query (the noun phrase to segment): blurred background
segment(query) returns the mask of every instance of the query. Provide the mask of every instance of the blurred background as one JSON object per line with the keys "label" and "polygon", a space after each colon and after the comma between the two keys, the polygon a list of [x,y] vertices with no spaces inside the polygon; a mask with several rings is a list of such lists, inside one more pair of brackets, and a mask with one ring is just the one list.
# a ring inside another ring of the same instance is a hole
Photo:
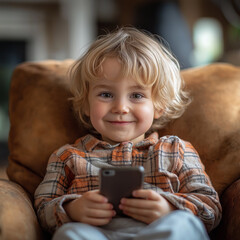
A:
{"label": "blurred background", "polygon": [[114,29],[118,26],[133,26],[147,30],[164,38],[168,44],[171,50],[179,61],[182,69],[199,66],[215,62],[226,62],[236,65],[240,65],[240,0],[0,0],[0,165],[6,164],[8,153],[7,143],[9,130],[8,109],[8,94],[12,71],[19,63],[27,61],[39,61],[49,59],[63,60],[68,58],[77,59],[99,35]]}

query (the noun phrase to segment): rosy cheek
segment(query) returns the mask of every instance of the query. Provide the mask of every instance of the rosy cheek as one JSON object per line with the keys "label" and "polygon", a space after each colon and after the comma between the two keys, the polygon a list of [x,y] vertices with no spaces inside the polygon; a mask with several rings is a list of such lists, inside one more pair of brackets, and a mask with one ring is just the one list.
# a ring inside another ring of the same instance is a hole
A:
{"label": "rosy cheek", "polygon": [[104,115],[104,108],[103,104],[102,104],[98,102],[94,102],[90,108],[90,118],[92,122],[92,123],[97,121],[103,117]]}
{"label": "rosy cheek", "polygon": [[147,118],[146,117],[149,119],[153,119],[154,114],[153,107],[154,106],[148,105],[144,105],[146,106],[142,106],[139,110],[140,111],[135,111],[138,113],[139,117],[143,119],[143,120]]}

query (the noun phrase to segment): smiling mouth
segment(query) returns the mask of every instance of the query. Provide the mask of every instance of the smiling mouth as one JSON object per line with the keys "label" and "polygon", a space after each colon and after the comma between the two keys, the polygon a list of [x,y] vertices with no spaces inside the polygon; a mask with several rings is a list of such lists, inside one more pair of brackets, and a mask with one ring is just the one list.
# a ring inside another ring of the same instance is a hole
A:
{"label": "smiling mouth", "polygon": [[115,125],[125,125],[133,123],[133,121],[109,121],[107,122]]}

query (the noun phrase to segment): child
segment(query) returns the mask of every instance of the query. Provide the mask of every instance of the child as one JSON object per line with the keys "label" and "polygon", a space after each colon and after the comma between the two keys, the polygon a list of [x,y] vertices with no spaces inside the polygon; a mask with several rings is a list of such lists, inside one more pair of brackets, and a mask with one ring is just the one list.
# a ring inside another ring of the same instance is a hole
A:
{"label": "child", "polygon": [[[196,151],[189,142],[184,141],[175,136],[164,136],[159,139],[157,130],[161,128],[170,120],[180,117],[189,103],[189,96],[183,89],[183,83],[180,77],[179,65],[166,48],[161,45],[156,38],[133,28],[122,28],[114,32],[101,37],[95,42],[81,59],[77,61],[71,72],[73,99],[74,108],[81,123],[85,125],[91,133],[79,139],[72,145],[65,145],[51,155],[47,168],[46,176],[37,189],[35,195],[35,205],[42,227],[51,232],[55,233],[53,239],[122,239],[208,239],[205,226],[208,232],[219,223],[221,215],[221,208],[217,193],[213,188]],[[145,169],[144,188],[133,192],[134,199],[121,199],[120,207],[128,217],[115,216],[115,211],[108,199],[99,193],[98,173],[100,168],[111,166],[120,167],[142,165]]]}

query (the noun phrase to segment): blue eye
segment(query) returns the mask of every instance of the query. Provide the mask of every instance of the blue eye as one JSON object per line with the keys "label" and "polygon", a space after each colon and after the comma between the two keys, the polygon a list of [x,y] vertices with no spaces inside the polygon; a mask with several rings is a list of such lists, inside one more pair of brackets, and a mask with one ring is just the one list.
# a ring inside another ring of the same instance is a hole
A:
{"label": "blue eye", "polygon": [[141,99],[145,96],[143,94],[137,93],[133,93],[131,96],[131,98],[137,99]]}
{"label": "blue eye", "polygon": [[103,92],[99,94],[100,97],[107,98],[113,98],[113,95],[111,93],[107,92]]}

